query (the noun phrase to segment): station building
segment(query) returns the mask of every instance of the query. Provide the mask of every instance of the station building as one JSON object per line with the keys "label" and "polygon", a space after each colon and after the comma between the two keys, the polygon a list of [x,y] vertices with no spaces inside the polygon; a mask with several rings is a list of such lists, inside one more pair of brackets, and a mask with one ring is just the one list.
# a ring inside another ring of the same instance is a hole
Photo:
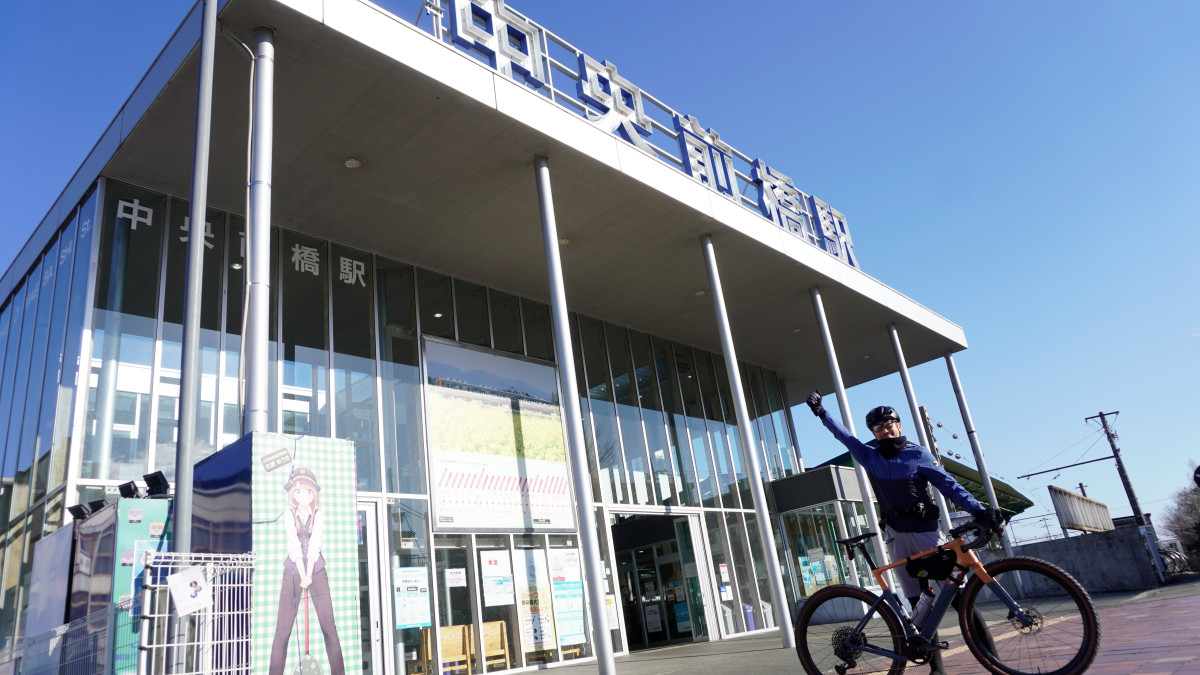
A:
{"label": "station building", "polygon": [[[788,615],[813,589],[854,576],[832,540],[868,526],[870,512],[853,468],[830,466],[806,475],[788,411],[810,390],[836,391],[949,356],[967,347],[963,330],[860,270],[844,215],[787,177],[797,158],[750,158],[692,116],[674,110],[619,74],[501,0],[447,0],[379,5],[363,0],[228,0],[219,4],[207,213],[202,229],[188,221],[202,6],[192,9],[0,281],[0,448],[3,458],[1,645],[12,654],[25,632],[36,542],[71,520],[67,507],[113,497],[119,485],[159,470],[173,480],[178,432],[186,256],[189,237],[204,236],[198,461],[243,437],[247,373],[249,227],[270,226],[267,432],[353,441],[363,672],[428,672],[416,661],[446,638],[429,639],[431,628],[504,624],[504,658],[474,661],[473,671],[519,669],[594,656],[589,623],[569,593],[550,589],[556,606],[538,614],[516,601],[533,573],[581,581],[587,570],[576,501],[587,497],[595,515],[604,598],[613,648],[617,653],[671,642],[720,639],[776,626],[772,566],[783,579]],[[254,156],[269,159],[269,223],[248,223]],[[553,290],[565,289],[571,345],[557,352]],[[585,448],[573,448],[566,399],[578,400]],[[534,571],[507,577],[486,566],[523,561]],[[579,485],[567,468],[578,450],[591,485]],[[429,592],[403,597],[399,586],[415,574]],[[548,262],[545,233],[554,232],[560,276]],[[573,354],[574,382],[564,379],[559,353]]]}

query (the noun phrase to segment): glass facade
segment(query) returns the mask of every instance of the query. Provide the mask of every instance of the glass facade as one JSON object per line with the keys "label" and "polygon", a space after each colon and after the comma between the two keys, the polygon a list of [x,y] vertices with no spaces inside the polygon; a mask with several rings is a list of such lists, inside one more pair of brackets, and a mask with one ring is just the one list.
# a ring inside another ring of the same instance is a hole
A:
{"label": "glass facade", "polygon": [[[588,617],[573,610],[575,588],[555,587],[551,572],[581,579],[578,539],[571,532],[515,528],[510,531],[449,532],[435,523],[437,484],[430,486],[427,347],[436,343],[451,361],[438,367],[464,367],[466,351],[486,355],[495,381],[465,379],[475,391],[495,388],[521,404],[516,451],[563,442],[550,314],[547,304],[297,232],[272,231],[270,428],[286,434],[338,437],[355,441],[359,494],[387,503],[387,569],[395,576],[426,568],[433,583],[429,609],[435,627],[484,626],[502,654],[485,666],[491,670],[590,656],[591,644],[575,641]],[[0,310],[0,422],[4,477],[0,615],[0,641],[19,637],[33,543],[61,524],[64,507],[115,493],[118,485],[159,469],[172,477],[178,436],[183,289],[188,238],[203,233],[205,250],[201,319],[202,379],[196,443],[197,461],[241,436],[246,243],[244,220],[210,209],[202,230],[189,224],[187,202],[110,180],[69,219]],[[712,563],[723,610],[717,615],[726,633],[767,628],[771,619],[763,556],[723,356],[574,313],[570,315],[593,493],[598,507],[660,510],[688,506],[702,517],[709,542],[694,541],[696,560]],[[799,467],[775,373],[742,364],[763,481],[790,475]],[[515,571],[516,593],[551,600],[546,606],[493,604],[483,560],[498,560],[502,550]],[[428,649],[417,626],[395,627],[396,667]],[[513,388],[522,367],[553,374],[546,392]],[[540,620],[557,638],[536,638],[525,629]]]}

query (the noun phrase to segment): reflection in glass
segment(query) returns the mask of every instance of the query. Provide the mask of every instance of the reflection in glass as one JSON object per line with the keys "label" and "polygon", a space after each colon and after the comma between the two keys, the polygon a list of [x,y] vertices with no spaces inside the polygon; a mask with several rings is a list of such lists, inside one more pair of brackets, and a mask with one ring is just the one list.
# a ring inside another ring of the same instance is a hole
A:
{"label": "reflection in glass", "polygon": [[482,622],[480,631],[488,671],[504,670],[521,666],[520,636],[519,632],[520,618],[518,614],[513,579],[510,537],[506,535],[478,535],[476,539],[478,554],[478,592],[481,599]]}
{"label": "reflection in glass", "polygon": [[740,591],[735,584],[728,551],[729,549],[723,521],[720,513],[705,513],[705,525],[709,542],[712,565],[718,587],[719,619],[726,634],[746,631],[745,615],[741,608]]}
{"label": "reflection in glass", "polygon": [[385,467],[388,491],[415,494],[426,494],[426,482],[424,436],[421,406],[420,374],[416,324],[416,307],[413,267],[378,257],[377,262],[377,302],[380,314],[379,349],[382,388]]}
{"label": "reflection in glass", "polygon": [[626,330],[606,323],[605,331],[613,375],[613,390],[624,450],[625,464],[630,483],[632,503],[643,504],[657,503],[654,494],[651,471],[640,412],[637,406],[637,388],[630,358],[628,334]]}
{"label": "reflection in glass", "polygon": [[651,345],[649,335],[630,330],[630,340],[637,393],[637,400],[642,412],[647,448],[654,474],[660,504],[678,504],[678,456],[668,438],[658,386],[658,380],[651,356]]}
{"label": "reflection in glass", "polygon": [[517,354],[524,353],[524,342],[522,330],[520,299],[514,295],[495,290],[488,290],[492,335],[495,349]]}
{"label": "reflection in glass", "polygon": [[388,537],[390,556],[390,574],[384,577],[390,580],[391,589],[396,589],[394,600],[394,623],[391,642],[394,646],[397,672],[409,673],[421,657],[423,635],[427,640],[432,619],[432,593],[431,558],[429,552],[427,501],[414,499],[390,499],[388,505]]}
{"label": "reflection in glass", "polygon": [[370,255],[335,245],[332,252],[339,276],[332,282],[332,309],[334,365],[333,382],[336,436],[355,442],[358,490],[382,491],[380,471],[376,393],[373,280]]}
{"label": "reflection in glass", "polygon": [[686,422],[680,397],[679,371],[669,342],[656,338],[652,338],[652,351],[670,442],[680,462],[677,471],[681,481],[680,500],[683,506],[699,506],[699,487],[697,477],[697,469],[691,447]]}
{"label": "reflection in glass", "polygon": [[766,627],[763,621],[763,607],[760,603],[754,582],[756,574],[749,551],[744,524],[740,513],[725,513],[729,536],[731,559],[733,563],[734,580],[741,596],[741,608],[745,615],[747,631],[761,629]]}
{"label": "reflection in glass", "polygon": [[28,349],[23,335],[22,354],[24,378],[18,381],[21,390],[14,397],[8,433],[5,464],[7,469],[15,455],[16,464],[14,473],[5,472],[4,477],[12,478],[9,519],[24,512],[28,506],[32,477],[33,447],[36,442],[36,431],[45,365],[46,351],[54,289],[55,273],[57,269],[57,241],[43,257],[42,261],[30,274],[26,282],[27,286],[25,314],[26,324],[22,331],[30,329]]}
{"label": "reflection in glass", "polygon": [[600,473],[601,490],[608,501],[627,504],[625,464],[608,375],[605,347],[601,321],[578,315],[577,322],[583,360],[580,374],[585,378],[587,397],[589,401],[594,442],[589,451],[595,450],[596,463]]}
{"label": "reflection in glass", "polygon": [[454,285],[455,308],[457,315],[458,341],[487,347],[491,346],[491,332],[489,323],[486,288],[480,285],[456,279]]}
{"label": "reflection in glass", "polygon": [[281,339],[284,351],[282,393],[283,433],[298,435],[328,436],[330,432],[327,373],[329,356],[327,340],[328,326],[327,304],[329,259],[328,246],[324,241],[283,230],[281,238],[283,248],[282,255],[280,295],[281,299]]}

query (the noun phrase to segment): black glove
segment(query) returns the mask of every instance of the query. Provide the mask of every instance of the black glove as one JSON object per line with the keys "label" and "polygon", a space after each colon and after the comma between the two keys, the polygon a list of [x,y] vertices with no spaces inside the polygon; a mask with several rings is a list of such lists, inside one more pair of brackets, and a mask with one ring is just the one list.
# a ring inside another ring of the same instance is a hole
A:
{"label": "black glove", "polygon": [[974,521],[990,530],[989,531],[1002,536],[1004,533],[1006,525],[999,511],[991,509],[980,509],[973,514]]}
{"label": "black glove", "polygon": [[822,396],[818,391],[814,391],[807,397],[806,402],[816,417],[820,418],[824,418],[826,413],[825,409],[821,405]]}

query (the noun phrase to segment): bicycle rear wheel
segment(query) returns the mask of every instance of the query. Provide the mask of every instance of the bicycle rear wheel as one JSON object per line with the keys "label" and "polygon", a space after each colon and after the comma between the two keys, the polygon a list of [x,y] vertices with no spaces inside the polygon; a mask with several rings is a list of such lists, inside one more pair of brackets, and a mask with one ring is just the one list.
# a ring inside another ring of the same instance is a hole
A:
{"label": "bicycle rear wheel", "polygon": [[[971,652],[992,673],[1000,675],[1076,675],[1084,672],[1094,659],[1099,645],[1100,629],[1097,615],[1089,595],[1071,575],[1051,563],[1034,558],[1016,557],[993,561],[985,566],[987,572],[999,582],[1034,623],[1023,628],[1006,606],[996,598],[977,576],[973,576],[963,591],[963,610],[960,617],[964,638]],[[972,609],[979,610],[986,628],[972,621]],[[989,638],[995,648],[988,646]]]}
{"label": "bicycle rear wheel", "polygon": [[854,665],[844,671],[851,674],[876,674],[901,675],[907,662],[862,651],[863,646],[869,645],[899,653],[903,652],[905,633],[901,622],[889,605],[881,603],[875,610],[861,632],[854,634],[854,628],[879,597],[860,587],[848,585],[835,585],[817,591],[801,607],[796,623],[795,633],[798,656],[807,675],[834,675],[838,666]]}

